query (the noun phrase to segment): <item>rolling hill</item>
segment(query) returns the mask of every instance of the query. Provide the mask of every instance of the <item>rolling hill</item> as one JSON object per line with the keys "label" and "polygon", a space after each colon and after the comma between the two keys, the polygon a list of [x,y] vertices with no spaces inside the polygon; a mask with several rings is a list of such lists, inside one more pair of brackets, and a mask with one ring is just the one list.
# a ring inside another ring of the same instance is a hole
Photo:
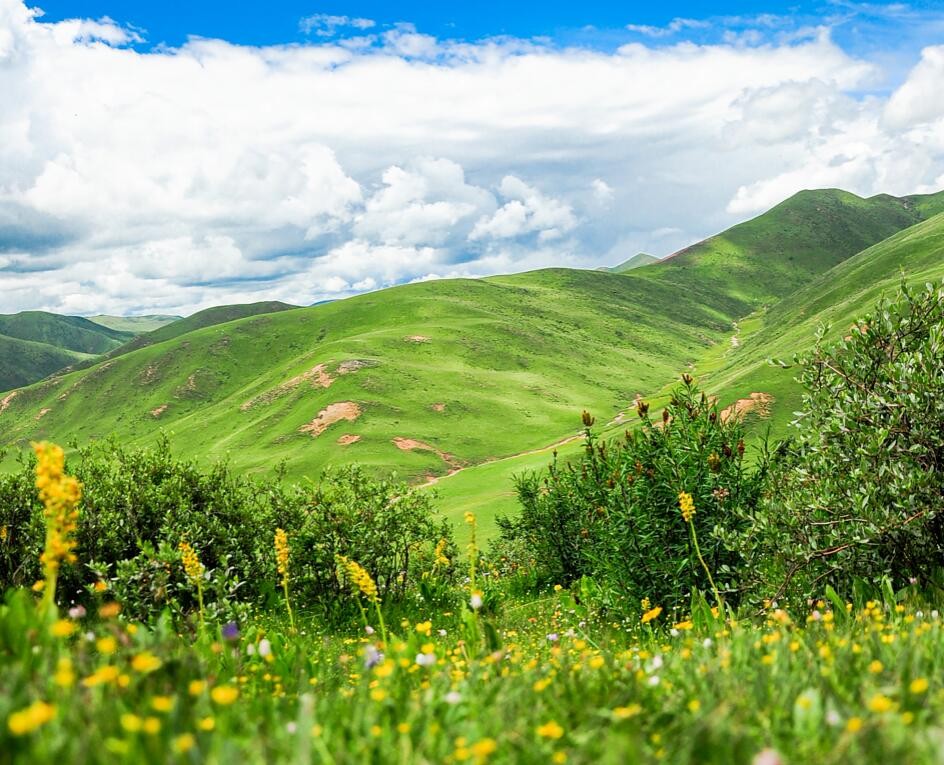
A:
{"label": "rolling hill", "polygon": [[85,354],[102,354],[121,346],[133,337],[132,333],[114,330],[77,316],[65,316],[39,311],[26,311],[17,314],[0,315],[0,335],[13,338],[46,344],[58,348]]}
{"label": "rolling hill", "polygon": [[324,466],[355,461],[419,481],[461,472],[436,484],[453,511],[472,506],[491,514],[509,497],[508,475],[547,463],[550,444],[574,437],[584,407],[616,433],[636,394],[657,397],[682,369],[693,369],[726,404],[756,391],[773,395],[773,423],[782,428],[799,394],[791,372],[769,367],[765,358],[809,347],[817,322],[831,318],[844,322],[865,309],[880,290],[893,285],[902,264],[915,279],[944,275],[940,248],[944,216],[928,217],[944,206],[944,196],[862,199],[842,191],[801,192],[767,213],[656,264],[622,273],[557,269],[483,279],[445,280],[408,285],[302,309],[275,303],[212,309],[144,335],[106,360],[16,391],[0,413],[0,444],[22,445],[36,438],[85,441],[115,433],[126,443],[149,443],[159,432],[168,432],[177,451],[207,461],[224,456],[248,471],[269,471],[284,460],[290,478],[314,477]]}
{"label": "rolling hill", "polygon": [[0,335],[0,393],[31,384],[55,372],[78,362],[95,357],[44,344]]}
{"label": "rolling hill", "polygon": [[659,258],[646,253],[640,252],[623,262],[613,267],[604,269],[618,273],[623,273],[655,263],[659,262]]}
{"label": "rolling hill", "polygon": [[146,315],[125,317],[121,316],[99,315],[88,317],[90,321],[105,327],[115,330],[132,333],[136,335],[156,330],[166,325],[182,319],[184,317],[173,315]]}

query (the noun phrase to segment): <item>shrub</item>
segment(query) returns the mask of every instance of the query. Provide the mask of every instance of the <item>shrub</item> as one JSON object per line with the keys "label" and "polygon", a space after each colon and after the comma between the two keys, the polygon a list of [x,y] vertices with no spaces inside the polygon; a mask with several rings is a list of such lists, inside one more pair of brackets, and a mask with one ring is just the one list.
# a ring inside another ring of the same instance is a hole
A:
{"label": "shrub", "polygon": [[820,591],[825,583],[846,590],[856,578],[875,583],[889,575],[898,585],[916,579],[925,582],[935,578],[944,560],[944,318],[944,287],[930,285],[913,290],[903,284],[894,300],[882,299],[871,313],[853,326],[848,337],[829,347],[823,341],[828,328],[820,329],[813,352],[801,359],[801,380],[807,389],[794,440],[776,471],[770,508],[755,519],[751,534],[742,541],[767,560],[763,575],[773,586],[758,582],[759,591],[778,597],[789,589],[800,597]]}
{"label": "shrub", "polygon": [[610,604],[638,608],[643,597],[669,608],[688,604],[692,589],[710,590],[711,584],[693,543],[695,539],[680,510],[680,491],[692,495],[695,509],[692,521],[706,563],[722,591],[733,597],[739,587],[739,557],[724,540],[743,527],[760,500],[767,468],[765,455],[753,467],[745,464],[744,427],[738,416],[723,417],[715,402],[699,391],[687,374],[658,421],[651,420],[646,403],[637,405],[642,427],[627,431],[623,439],[605,443],[593,434],[591,417],[585,415],[586,439],[584,456],[578,462],[561,465],[556,458],[546,474],[522,475],[516,483],[522,514],[499,521],[505,543],[521,542],[549,579],[566,585],[583,576],[593,576],[609,595]]}
{"label": "shrub", "polygon": [[[77,533],[78,565],[63,567],[59,582],[64,601],[83,602],[92,584],[100,578],[108,579],[127,610],[142,618],[167,606],[184,611],[195,607],[195,597],[180,564],[179,542],[189,541],[205,569],[205,594],[210,615],[231,613],[230,604],[275,598],[279,581],[272,538],[277,527],[289,533],[293,597],[302,609],[325,608],[344,598],[335,566],[336,554],[359,561],[374,577],[385,600],[400,599],[413,584],[419,563],[443,538],[452,545],[449,525],[437,519],[429,498],[398,482],[374,479],[357,466],[328,471],[314,487],[284,486],[278,480],[261,481],[236,474],[223,462],[206,469],[174,457],[166,438],[151,449],[128,449],[113,440],[84,448],[71,459],[67,469],[85,484]],[[39,560],[44,540],[42,511],[34,485],[35,459],[26,459],[19,471],[0,477],[0,589],[31,584],[40,577]]]}

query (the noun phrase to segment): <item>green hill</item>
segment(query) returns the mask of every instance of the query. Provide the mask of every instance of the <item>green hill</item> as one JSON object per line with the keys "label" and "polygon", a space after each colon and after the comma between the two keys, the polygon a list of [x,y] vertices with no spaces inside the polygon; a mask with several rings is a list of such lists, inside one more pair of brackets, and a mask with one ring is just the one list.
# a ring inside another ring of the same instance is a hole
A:
{"label": "green hill", "polygon": [[41,343],[58,348],[85,354],[103,354],[120,346],[133,337],[131,333],[119,331],[102,326],[84,318],[73,316],[65,316],[39,311],[27,311],[9,315],[0,315],[0,335],[18,339]]}
{"label": "green hill", "polygon": [[121,355],[151,345],[173,339],[196,330],[225,323],[252,316],[289,310],[298,307],[277,301],[265,301],[249,304],[238,304],[214,307],[197,312],[186,318],[166,323],[151,331],[139,335],[111,355]]}
{"label": "green hill", "polygon": [[864,199],[848,192],[837,190],[802,191],[762,215],[685,249],[661,261],[658,266],[644,269],[638,275],[672,283],[684,290],[699,286],[739,301],[743,315],[761,306],[770,304],[804,286],[813,278],[855,254],[927,218],[944,205],[944,194],[900,198],[884,195]]}
{"label": "green hill", "polygon": [[659,258],[646,253],[640,252],[627,260],[611,268],[605,269],[618,273],[623,273],[655,263],[659,262]]}
{"label": "green hill", "polygon": [[40,343],[0,335],[0,393],[31,384],[77,362],[94,357]]}
{"label": "green hill", "polygon": [[137,335],[153,331],[181,319],[181,316],[167,315],[115,316],[106,315],[88,316],[90,321],[108,328],[124,332],[129,332]]}
{"label": "green hill", "polygon": [[799,395],[790,372],[769,368],[764,359],[809,347],[817,321],[833,315],[845,320],[866,307],[876,291],[895,282],[900,264],[917,277],[939,273],[939,218],[919,222],[943,203],[944,195],[865,200],[840,191],[803,192],[763,215],[656,264],[624,273],[555,269],[477,280],[445,280],[403,286],[307,308],[268,304],[211,309],[138,338],[101,363],[20,390],[0,415],[0,444],[24,445],[36,438],[85,441],[115,433],[126,442],[146,443],[166,431],[179,452],[208,461],[226,455],[237,467],[266,472],[284,460],[290,477],[313,476],[327,464],[358,462],[421,480],[475,466],[437,484],[450,510],[477,508],[487,515],[507,505],[510,474],[547,463],[550,444],[571,438],[579,429],[579,411],[589,409],[615,434],[638,393],[654,399],[684,369],[694,370],[727,404],[756,391],[774,396],[774,422],[781,426]]}

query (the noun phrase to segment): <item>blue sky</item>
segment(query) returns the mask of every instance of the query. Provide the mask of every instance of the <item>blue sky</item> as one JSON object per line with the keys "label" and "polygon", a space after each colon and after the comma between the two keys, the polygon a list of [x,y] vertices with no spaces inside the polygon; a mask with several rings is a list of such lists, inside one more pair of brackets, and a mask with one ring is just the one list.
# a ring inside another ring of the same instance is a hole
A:
{"label": "blue sky", "polygon": [[642,250],[660,257],[761,212],[803,188],[840,187],[861,195],[923,193],[944,187],[944,2],[864,3],[841,0],[789,3],[552,3],[288,2],[248,3],[0,0],[0,287],[5,311],[36,308],[79,314],[187,312],[225,303],[275,299],[302,304],[416,280],[506,273],[551,266],[594,267],[619,262]]}

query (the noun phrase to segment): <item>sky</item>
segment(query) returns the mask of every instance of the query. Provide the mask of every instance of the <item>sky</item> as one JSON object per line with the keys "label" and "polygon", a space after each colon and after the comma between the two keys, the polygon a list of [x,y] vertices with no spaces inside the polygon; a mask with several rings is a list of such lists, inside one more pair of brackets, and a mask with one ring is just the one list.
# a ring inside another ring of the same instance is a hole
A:
{"label": "sky", "polygon": [[149,3],[95,0],[28,3],[0,0],[0,313],[37,309],[77,314],[189,313],[212,305],[275,299],[306,305],[410,281],[515,272],[552,266],[590,268],[619,262],[642,250],[661,257],[765,210],[803,188],[841,187],[862,195],[922,193],[944,189],[944,3],[765,2],[667,3],[457,3],[385,2]]}

